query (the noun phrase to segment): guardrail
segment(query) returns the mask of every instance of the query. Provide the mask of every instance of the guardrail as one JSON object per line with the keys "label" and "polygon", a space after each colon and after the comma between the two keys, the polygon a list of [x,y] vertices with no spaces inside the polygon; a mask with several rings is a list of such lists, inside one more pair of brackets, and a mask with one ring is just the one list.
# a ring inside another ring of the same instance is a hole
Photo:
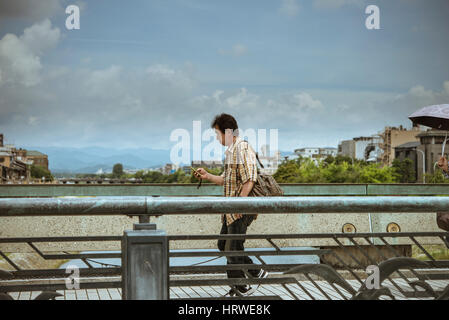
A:
{"label": "guardrail", "polygon": [[[204,298],[213,299],[230,299],[224,296],[223,286],[231,286],[247,284],[261,287],[258,295],[251,297],[259,299],[273,299],[277,298],[317,300],[322,299],[337,299],[341,300],[374,298],[377,293],[381,297],[391,297],[395,299],[448,297],[444,285],[448,283],[449,275],[448,271],[449,261],[439,259],[423,248],[421,252],[426,257],[421,261],[403,257],[403,253],[391,244],[392,239],[400,237],[410,237],[420,245],[416,239],[430,236],[443,238],[448,233],[370,234],[334,234],[282,235],[278,234],[266,235],[189,235],[167,236],[169,242],[177,241],[233,239],[239,238],[248,240],[265,239],[271,248],[253,250],[237,253],[256,258],[259,266],[270,272],[275,276],[264,279],[253,278],[247,270],[255,265],[202,265],[198,263],[191,265],[171,265],[167,268],[171,278],[168,283],[171,299],[181,298],[186,299]],[[17,270],[9,272],[9,281],[0,282],[0,292],[48,291],[67,290],[64,281],[55,282],[67,276],[65,269],[41,270],[23,270],[12,264]],[[87,268],[81,268],[79,275],[82,280],[79,284],[80,289],[99,289],[122,288],[123,283],[120,277],[124,271],[120,265],[108,265],[102,268],[92,266],[96,261],[106,256],[93,252],[92,254],[72,254],[70,258],[79,258],[86,262]],[[331,238],[344,250],[340,252],[327,248],[311,250],[301,249],[281,248],[276,242],[286,238],[309,238]],[[0,243],[26,242],[37,249],[38,243],[60,241],[120,241],[123,237],[77,237],[47,238],[26,238],[0,239]],[[238,254],[234,252],[189,251],[185,252],[170,251],[168,255],[172,258],[186,257],[207,259]],[[370,292],[364,288],[367,276],[364,272],[368,265],[378,265],[381,276],[380,281],[383,292],[374,290]],[[268,259],[275,256],[294,258],[315,257],[318,261],[313,264],[307,263],[269,263]],[[245,279],[227,279],[222,274],[230,270],[242,270],[249,277]],[[388,250],[382,251],[370,241],[373,237],[384,242]],[[64,257],[54,255],[50,256],[40,253],[44,259],[58,259]],[[347,240],[355,245],[353,251],[342,243]],[[107,254],[108,257],[123,258],[122,253]],[[190,278],[174,277],[182,274],[189,274]],[[0,279],[7,280],[6,274],[0,274]],[[33,280],[46,279],[37,285]],[[355,252],[362,253],[361,257],[356,257]],[[339,266],[334,266],[333,260],[339,262]],[[191,278],[195,273],[200,279]],[[222,277],[211,277],[214,273]],[[345,256],[351,257],[348,262]],[[238,297],[244,299],[249,297]]]}
{"label": "guardrail", "polygon": [[55,198],[0,198],[0,216],[7,217],[21,216],[84,215],[123,215],[146,216],[195,214],[219,214],[237,212],[245,214],[259,213],[263,214],[314,213],[355,213],[368,212],[372,213],[385,212],[433,213],[437,211],[447,211],[449,207],[449,197],[404,196],[352,197],[341,196],[335,197],[264,197],[260,198],[250,197],[236,197],[232,198],[214,197],[151,197],[142,196],[129,197]]}
{"label": "guardrail", "polygon": [[[440,232],[337,234],[191,235],[168,235],[156,229],[155,225],[147,223],[135,224],[135,230],[125,232],[123,237],[10,238],[0,239],[0,243],[25,242],[44,259],[80,258],[89,265],[89,259],[111,257],[122,258],[121,266],[99,270],[91,266],[79,273],[85,277],[99,275],[104,277],[122,275],[121,280],[84,283],[80,288],[107,288],[121,286],[125,299],[163,299],[178,296],[183,287],[208,286],[218,294],[220,285],[233,286],[245,284],[263,287],[277,285],[284,290],[278,296],[286,296],[295,299],[333,299],[373,299],[381,297],[399,298],[422,297],[443,299],[449,297],[448,269],[449,261],[439,258],[420,244],[419,238],[437,237],[442,245],[449,246],[448,233]],[[269,197],[265,198],[181,197],[136,197],[49,198],[0,198],[0,217],[11,217],[51,215],[136,215],[142,217],[166,215],[217,214],[237,212],[270,214],[289,213],[378,212],[428,212],[443,211],[449,209],[449,197],[400,196],[396,197],[345,197]],[[168,251],[170,241],[233,239],[237,238],[249,240],[264,239],[270,244],[271,249],[259,249],[255,251],[185,252]],[[205,266],[170,266],[168,257],[227,257],[233,255],[256,256],[262,267],[278,273],[267,279],[253,278],[248,271],[249,265]],[[122,240],[122,253],[99,253],[45,254],[38,249],[35,242],[74,241],[101,241]],[[11,279],[0,285],[0,293],[24,290],[64,290],[64,283],[47,284],[17,284],[9,281],[38,277],[61,276],[61,271],[22,270],[1,251],[0,255],[16,270],[11,272],[0,272],[0,279]],[[330,248],[320,248],[310,251],[301,249],[283,248],[273,241],[287,238],[328,238],[335,242],[340,251]],[[243,279],[169,279],[175,273],[187,273],[224,272],[232,269],[242,270],[248,277]],[[410,238],[424,257],[424,261],[412,259],[386,239]],[[273,264],[266,263],[264,256],[297,256],[318,256],[320,264],[301,263]],[[378,265],[381,288],[367,288],[360,273],[367,265]],[[374,237],[383,242],[386,252],[373,242]],[[345,279],[341,276],[344,271],[356,281]],[[429,281],[442,281],[439,286]],[[212,298],[224,298],[219,294]],[[392,277],[395,271],[399,278]],[[272,294],[263,297],[275,298]]]}

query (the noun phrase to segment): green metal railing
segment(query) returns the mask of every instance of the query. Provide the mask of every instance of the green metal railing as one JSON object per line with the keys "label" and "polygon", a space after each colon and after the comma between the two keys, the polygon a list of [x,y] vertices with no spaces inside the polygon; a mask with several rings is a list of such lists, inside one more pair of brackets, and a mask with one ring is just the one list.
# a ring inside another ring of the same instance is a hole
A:
{"label": "green metal railing", "polygon": [[0,217],[27,216],[58,216],[69,215],[73,216],[118,215],[151,216],[197,214],[211,214],[240,212],[245,214],[258,213],[268,214],[309,213],[347,213],[376,212],[430,213],[449,210],[449,197],[425,196],[355,196],[277,197],[174,197],[132,196],[110,197],[101,196],[101,197],[63,198],[0,198]]}

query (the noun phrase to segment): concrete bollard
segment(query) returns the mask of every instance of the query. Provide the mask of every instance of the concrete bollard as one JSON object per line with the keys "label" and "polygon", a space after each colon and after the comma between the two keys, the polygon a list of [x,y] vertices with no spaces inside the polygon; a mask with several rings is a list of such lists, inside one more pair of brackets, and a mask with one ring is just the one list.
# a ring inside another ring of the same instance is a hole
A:
{"label": "concrete bollard", "polygon": [[168,240],[166,232],[162,230],[156,230],[156,225],[149,223],[134,224],[134,230],[125,230],[122,240],[122,300],[165,300],[169,299],[169,273],[168,268],[169,264],[168,249]]}

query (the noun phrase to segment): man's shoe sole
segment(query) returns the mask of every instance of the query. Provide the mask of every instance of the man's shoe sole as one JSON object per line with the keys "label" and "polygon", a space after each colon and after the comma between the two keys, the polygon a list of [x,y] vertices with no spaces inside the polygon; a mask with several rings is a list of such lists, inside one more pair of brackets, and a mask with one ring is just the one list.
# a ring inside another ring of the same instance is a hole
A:
{"label": "man's shoe sole", "polygon": [[[267,278],[269,273],[268,272],[264,270],[264,274],[260,277],[257,277],[257,279],[263,279]],[[257,287],[255,288],[253,293],[259,289],[260,285],[261,284],[257,284]]]}

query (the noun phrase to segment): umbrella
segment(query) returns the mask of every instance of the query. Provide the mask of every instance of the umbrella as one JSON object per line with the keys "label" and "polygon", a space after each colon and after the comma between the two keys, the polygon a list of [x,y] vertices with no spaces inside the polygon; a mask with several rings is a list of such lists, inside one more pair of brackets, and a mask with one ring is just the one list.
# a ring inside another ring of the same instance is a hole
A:
{"label": "umbrella", "polygon": [[[436,129],[445,130],[449,130],[449,104],[443,104],[439,105],[433,105],[425,107],[415,112],[408,117],[414,124],[418,124],[430,127]],[[442,155],[444,155],[444,151],[447,138],[447,132],[446,136],[442,146]]]}
{"label": "umbrella", "polygon": [[449,104],[444,104],[440,105],[434,105],[425,107],[415,112],[408,118],[413,121],[414,124],[418,124],[430,127],[436,129],[445,130],[449,130]]}

